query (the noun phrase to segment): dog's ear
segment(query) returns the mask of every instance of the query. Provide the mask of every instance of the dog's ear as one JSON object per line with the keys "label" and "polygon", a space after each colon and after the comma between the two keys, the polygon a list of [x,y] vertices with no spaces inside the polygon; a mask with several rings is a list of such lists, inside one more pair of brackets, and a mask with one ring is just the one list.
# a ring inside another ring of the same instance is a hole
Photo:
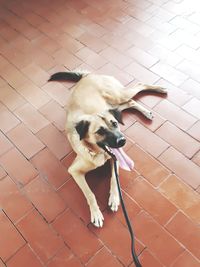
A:
{"label": "dog's ear", "polygon": [[80,137],[80,141],[81,140],[85,137],[87,133],[89,128],[90,122],[85,120],[82,120],[76,124],[75,128]]}
{"label": "dog's ear", "polygon": [[109,112],[114,116],[117,121],[123,125],[124,125],[123,121],[122,120],[122,112],[120,111],[116,108],[117,109],[110,109]]}

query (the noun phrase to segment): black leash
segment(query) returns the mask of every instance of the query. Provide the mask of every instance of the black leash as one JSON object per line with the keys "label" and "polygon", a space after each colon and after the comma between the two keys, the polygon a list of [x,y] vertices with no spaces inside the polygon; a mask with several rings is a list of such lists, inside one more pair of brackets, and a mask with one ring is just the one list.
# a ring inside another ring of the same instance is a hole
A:
{"label": "black leash", "polygon": [[119,194],[120,198],[120,200],[122,207],[123,213],[128,227],[131,238],[131,250],[133,261],[134,262],[136,267],[142,267],[141,263],[140,263],[137,255],[135,251],[135,239],[131,224],[126,209],[123,198],[122,194],[121,189],[118,172],[117,164],[117,160],[115,155],[110,151],[105,148],[104,149],[112,158],[114,162],[114,168],[117,184]]}
{"label": "black leash", "polygon": [[120,185],[119,177],[117,169],[117,160],[113,158],[114,162],[114,167],[115,173],[117,184],[119,194],[121,203],[124,216],[130,233],[131,239],[131,249],[132,257],[136,267],[142,267],[142,265],[140,263],[135,251],[135,246],[134,235],[130,221],[130,220],[127,213],[123,198]]}

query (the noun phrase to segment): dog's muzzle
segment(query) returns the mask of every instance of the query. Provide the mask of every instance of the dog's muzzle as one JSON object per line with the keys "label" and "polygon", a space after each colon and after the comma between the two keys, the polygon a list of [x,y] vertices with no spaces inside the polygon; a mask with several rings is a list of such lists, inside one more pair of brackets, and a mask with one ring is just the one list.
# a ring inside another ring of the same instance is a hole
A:
{"label": "dog's muzzle", "polygon": [[125,137],[119,137],[121,138],[117,138],[116,142],[117,148],[121,147],[125,145],[126,141]]}

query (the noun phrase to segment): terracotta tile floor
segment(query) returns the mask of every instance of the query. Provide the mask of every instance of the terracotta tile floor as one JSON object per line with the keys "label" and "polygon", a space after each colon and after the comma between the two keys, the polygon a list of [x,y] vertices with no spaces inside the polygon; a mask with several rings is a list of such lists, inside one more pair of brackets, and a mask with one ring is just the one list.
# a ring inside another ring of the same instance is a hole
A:
{"label": "terracotta tile floor", "polygon": [[103,229],[97,229],[90,224],[89,211],[84,197],[67,170],[75,156],[64,134],[65,113],[64,106],[68,99],[72,83],[46,83],[49,76],[56,71],[73,70],[77,68],[87,69],[94,72],[113,75],[125,85],[131,87],[138,81],[159,84],[168,88],[168,97],[163,97],[153,94],[142,94],[136,99],[146,107],[152,110],[155,116],[152,123],[136,112],[126,112],[124,116],[125,126],[121,127],[129,139],[125,149],[135,162],[135,169],[132,173],[120,170],[121,183],[124,197],[136,237],[136,249],[143,267],[200,267],[200,74],[200,5],[198,0],[63,0],[53,1],[0,0],[0,241],[0,266],[15,267],[78,267],[82,266],[95,267],[105,266],[109,267],[134,266],[131,258],[129,236],[121,209],[115,214],[111,213],[107,206],[109,187],[109,164],[88,174],[87,181],[94,192],[105,217],[105,223]]}

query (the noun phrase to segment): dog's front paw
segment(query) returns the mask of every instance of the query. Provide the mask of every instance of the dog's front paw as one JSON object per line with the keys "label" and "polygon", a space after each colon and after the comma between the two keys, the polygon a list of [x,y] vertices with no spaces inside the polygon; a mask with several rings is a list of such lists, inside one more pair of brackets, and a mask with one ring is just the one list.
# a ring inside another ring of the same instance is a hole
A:
{"label": "dog's front paw", "polygon": [[103,215],[98,207],[94,208],[95,207],[91,208],[90,207],[91,217],[91,221],[94,225],[94,226],[98,227],[102,227],[103,225],[104,218]]}
{"label": "dog's front paw", "polygon": [[112,194],[111,192],[109,199],[108,204],[110,208],[113,212],[116,212],[117,211],[120,204],[119,194],[118,193]]}

